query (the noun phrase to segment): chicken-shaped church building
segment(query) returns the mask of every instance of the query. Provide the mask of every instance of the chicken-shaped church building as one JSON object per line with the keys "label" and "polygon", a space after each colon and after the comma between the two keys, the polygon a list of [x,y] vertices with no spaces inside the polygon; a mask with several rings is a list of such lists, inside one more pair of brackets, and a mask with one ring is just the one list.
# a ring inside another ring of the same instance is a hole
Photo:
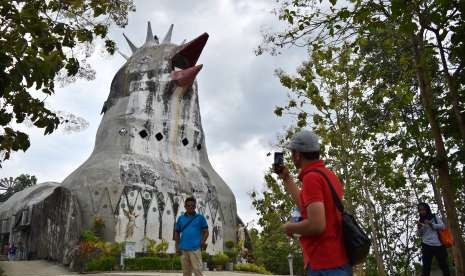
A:
{"label": "chicken-shaped church building", "polygon": [[203,34],[189,42],[178,45],[171,42],[172,25],[162,41],[152,34],[151,26],[148,22],[146,42],[138,48],[125,36],[132,52],[130,56],[123,55],[127,61],[117,72],[111,84],[110,93],[102,109],[103,116],[96,135],[95,147],[90,157],[61,183],[48,182],[36,185],[13,195],[9,200],[0,206],[1,231],[2,243],[16,244],[20,258],[49,258],[65,263],[69,263],[82,231],[92,228],[96,221],[103,223],[102,234],[105,240],[113,242],[134,242],[136,252],[144,252],[146,239],[168,241],[168,252],[174,252],[174,232],[176,220],[184,210],[184,199],[193,195],[197,201],[197,211],[206,216],[210,233],[207,252],[212,253],[223,251],[224,243],[229,240],[236,241],[237,237],[236,230],[240,220],[237,215],[235,198],[231,190],[211,166],[207,153],[199,108],[198,87],[195,78],[203,66],[196,64],[208,38],[208,33]]}

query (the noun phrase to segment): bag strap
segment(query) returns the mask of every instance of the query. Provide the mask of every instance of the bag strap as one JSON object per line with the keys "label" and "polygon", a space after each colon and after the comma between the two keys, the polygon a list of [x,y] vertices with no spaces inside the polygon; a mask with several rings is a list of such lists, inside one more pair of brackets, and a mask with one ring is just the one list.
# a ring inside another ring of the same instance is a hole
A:
{"label": "bag strap", "polygon": [[[442,243],[441,238],[439,232],[440,231],[435,229],[431,226],[433,225],[429,226],[435,231],[433,232],[436,232],[438,238],[442,245]],[[436,218],[436,214],[433,214],[433,219],[436,224],[438,223]]]}
{"label": "bag strap", "polygon": [[324,172],[319,169],[313,169],[308,172],[316,172],[323,176],[328,184],[328,185],[330,188],[332,194],[333,200],[336,206],[341,213],[344,213],[344,207],[332,184],[332,183],[329,178]]}
{"label": "bag strap", "polygon": [[195,218],[193,218],[184,225],[183,226],[180,232],[182,232],[195,220],[198,216],[198,214],[197,214],[193,217]]}
{"label": "bag strap", "polygon": [[[438,224],[436,216],[436,214],[433,214],[433,219],[436,225],[437,224]],[[434,231],[438,233],[439,236],[439,233],[440,229],[438,230],[439,229],[434,229],[432,226],[431,224],[431,227]]]}

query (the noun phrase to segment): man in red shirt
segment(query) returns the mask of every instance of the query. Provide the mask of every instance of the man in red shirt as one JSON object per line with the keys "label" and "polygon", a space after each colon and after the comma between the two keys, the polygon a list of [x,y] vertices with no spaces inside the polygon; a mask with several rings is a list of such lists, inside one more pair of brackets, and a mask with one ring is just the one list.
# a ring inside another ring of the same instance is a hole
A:
{"label": "man in red shirt", "polygon": [[299,234],[304,257],[304,263],[308,271],[308,276],[341,276],[352,275],[352,270],[347,257],[343,241],[342,226],[342,217],[333,200],[331,191],[324,177],[314,170],[319,170],[327,175],[332,183],[336,192],[341,199],[343,195],[343,187],[337,176],[325,166],[324,162],[319,159],[320,147],[317,136],[312,131],[304,130],[294,135],[286,147],[291,151],[293,164],[299,169],[299,179],[303,185],[299,189],[291,176],[287,167],[275,168],[275,172],[279,175],[292,198],[301,211],[302,220],[298,222],[288,222],[282,226],[287,235]]}

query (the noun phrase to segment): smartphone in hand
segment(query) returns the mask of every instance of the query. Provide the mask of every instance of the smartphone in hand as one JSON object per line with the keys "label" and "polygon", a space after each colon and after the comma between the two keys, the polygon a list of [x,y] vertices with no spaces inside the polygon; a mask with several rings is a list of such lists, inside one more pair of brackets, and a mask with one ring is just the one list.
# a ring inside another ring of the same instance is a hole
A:
{"label": "smartphone in hand", "polygon": [[275,173],[280,173],[284,166],[284,153],[282,152],[275,152],[274,155],[274,159],[273,168]]}

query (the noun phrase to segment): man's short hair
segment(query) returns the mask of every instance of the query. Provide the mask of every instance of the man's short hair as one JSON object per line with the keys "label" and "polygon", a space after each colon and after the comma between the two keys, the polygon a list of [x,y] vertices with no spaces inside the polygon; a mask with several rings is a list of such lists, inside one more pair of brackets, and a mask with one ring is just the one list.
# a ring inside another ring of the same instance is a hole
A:
{"label": "man's short hair", "polygon": [[189,201],[194,203],[195,205],[196,203],[196,199],[193,197],[189,197],[185,199],[185,203],[186,205],[188,201],[189,203]]}
{"label": "man's short hair", "polygon": [[307,160],[319,160],[320,158],[320,153],[319,151],[317,152],[301,152],[300,154]]}

